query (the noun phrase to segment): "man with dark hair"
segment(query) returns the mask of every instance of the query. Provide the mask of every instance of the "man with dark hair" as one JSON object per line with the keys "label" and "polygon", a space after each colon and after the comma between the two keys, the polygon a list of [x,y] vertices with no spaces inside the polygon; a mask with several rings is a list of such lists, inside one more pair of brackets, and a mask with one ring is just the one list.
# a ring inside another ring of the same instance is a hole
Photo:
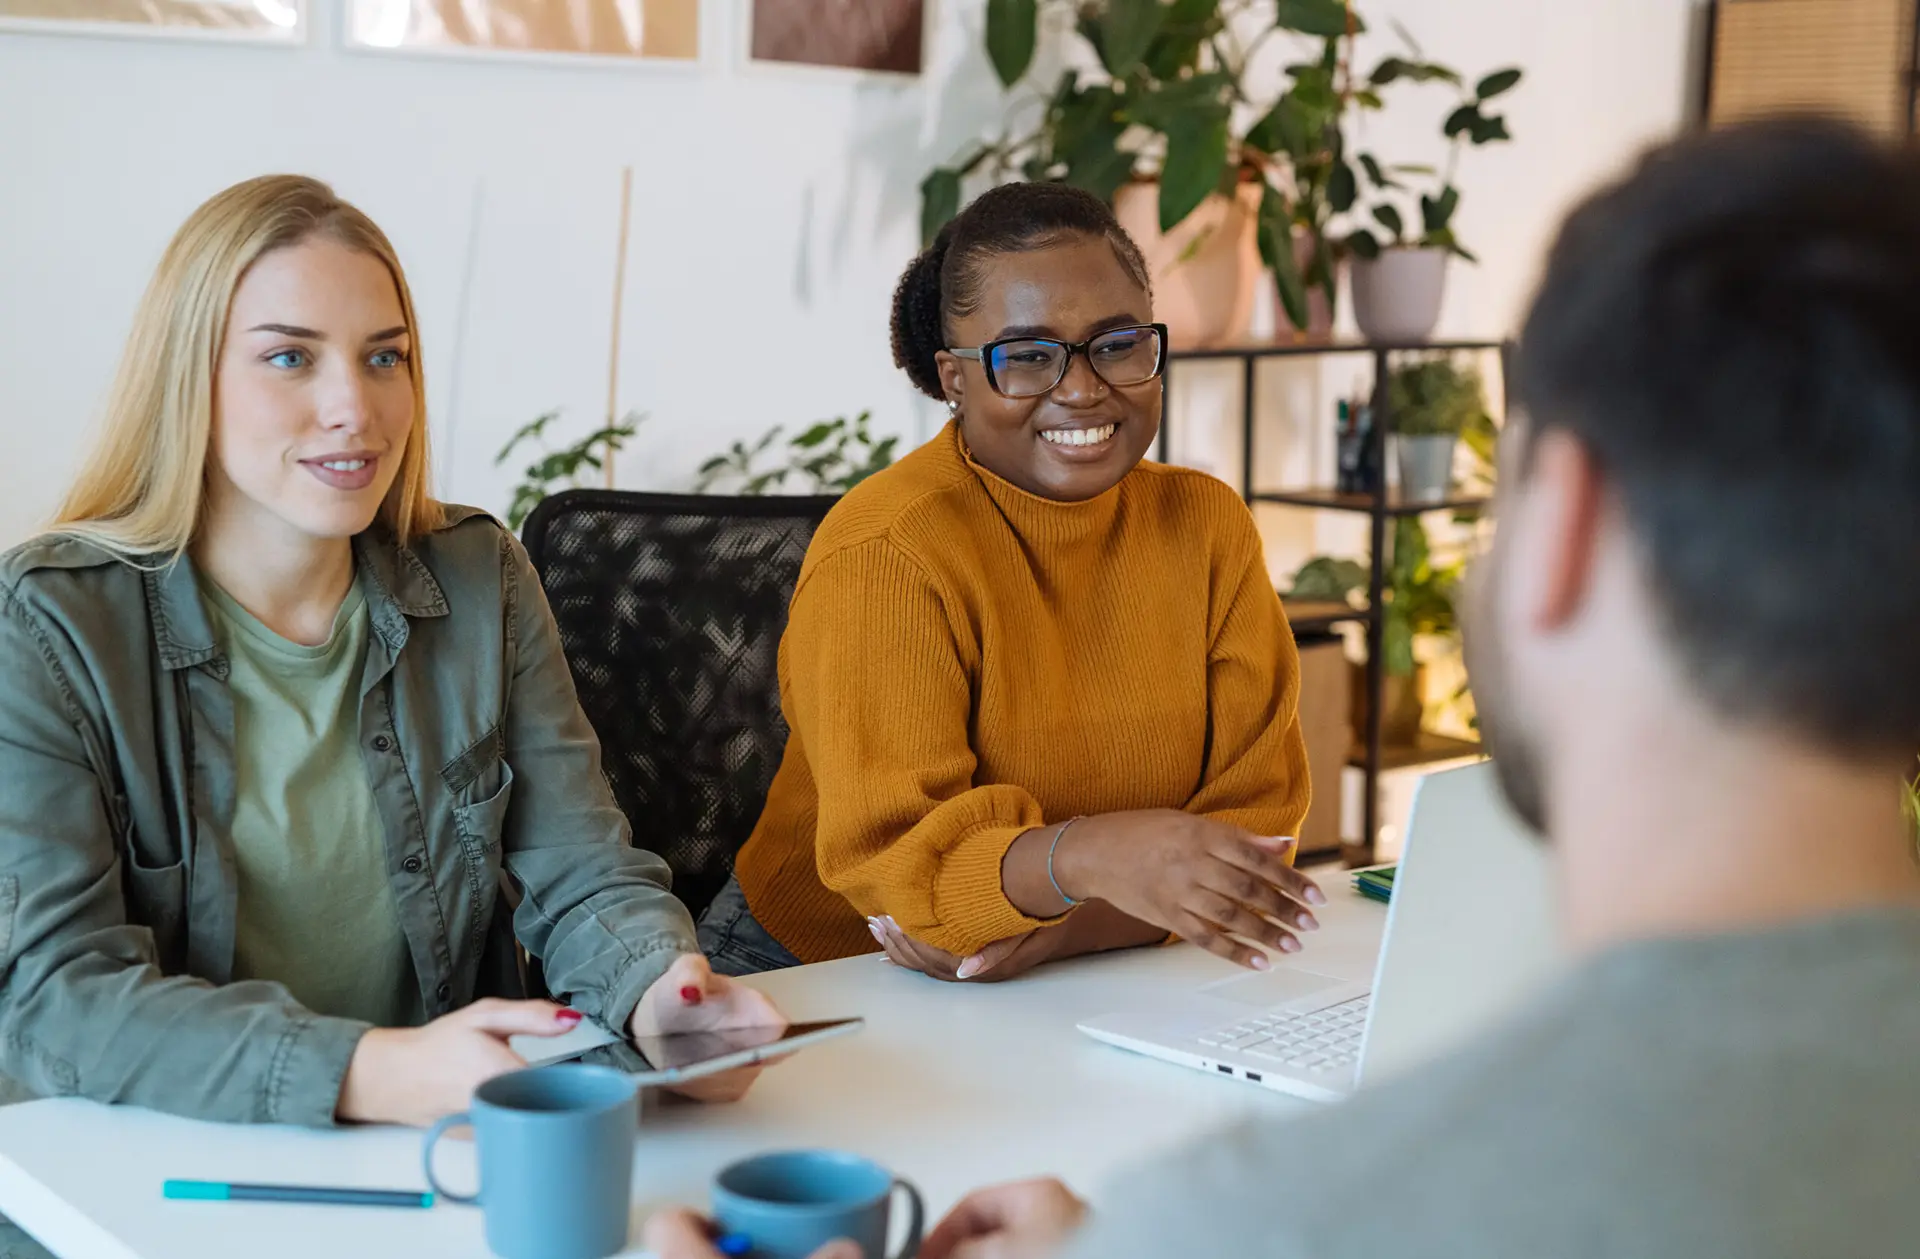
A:
{"label": "man with dark hair", "polygon": [[[1553,845],[1564,933],[1581,962],[1559,985],[1468,1050],[1300,1123],[1247,1125],[1157,1160],[1115,1188],[1071,1253],[1105,1259],[1156,1256],[1772,1257],[1910,1254],[1920,1237],[1920,873],[1900,788],[1920,748],[1920,164],[1841,125],[1798,119],[1715,133],[1670,144],[1575,212],[1560,235],[1523,336],[1492,553],[1478,572],[1467,647],[1482,720],[1506,794]],[[922,1250],[934,1258],[1039,1254],[1064,1240],[1079,1207],[1057,1184],[1027,1184],[978,1194]]]}

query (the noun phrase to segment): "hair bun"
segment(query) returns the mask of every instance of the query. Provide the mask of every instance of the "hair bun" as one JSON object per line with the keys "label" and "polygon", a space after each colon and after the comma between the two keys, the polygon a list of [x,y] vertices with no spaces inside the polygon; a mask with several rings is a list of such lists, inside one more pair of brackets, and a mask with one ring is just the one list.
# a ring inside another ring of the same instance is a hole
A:
{"label": "hair bun", "polygon": [[914,258],[903,274],[894,292],[892,316],[892,342],[895,365],[904,370],[916,388],[938,401],[946,397],[938,369],[937,355],[944,347],[944,334],[941,327],[941,273],[951,240],[951,224],[943,227],[931,245]]}

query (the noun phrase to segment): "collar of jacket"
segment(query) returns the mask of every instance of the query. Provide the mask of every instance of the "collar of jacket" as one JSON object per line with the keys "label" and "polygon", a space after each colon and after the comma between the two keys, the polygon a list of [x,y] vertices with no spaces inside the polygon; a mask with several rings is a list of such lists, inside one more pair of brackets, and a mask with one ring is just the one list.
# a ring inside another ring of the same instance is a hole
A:
{"label": "collar of jacket", "polygon": [[[377,524],[352,539],[357,572],[362,579],[372,627],[393,654],[398,653],[408,638],[408,618],[444,617],[450,610],[443,590],[416,551],[400,544],[384,526]],[[161,664],[171,671],[209,664],[224,677],[227,663],[216,647],[212,626],[201,598],[191,557],[184,555],[171,560],[158,557],[142,562]]]}

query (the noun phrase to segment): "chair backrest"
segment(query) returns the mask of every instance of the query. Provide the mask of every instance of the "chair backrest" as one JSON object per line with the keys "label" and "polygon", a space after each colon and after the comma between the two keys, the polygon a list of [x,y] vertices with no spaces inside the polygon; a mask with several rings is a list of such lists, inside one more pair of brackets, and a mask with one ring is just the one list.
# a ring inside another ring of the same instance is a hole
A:
{"label": "chair backrest", "polygon": [[698,918],[731,874],[733,859],[756,824],[788,738],[778,695],[777,651],[805,551],[834,498],[688,496],[571,489],[545,499],[526,520],[522,535],[552,607],[582,705],[603,746],[606,776],[641,845],[665,858],[675,874],[675,890]]}

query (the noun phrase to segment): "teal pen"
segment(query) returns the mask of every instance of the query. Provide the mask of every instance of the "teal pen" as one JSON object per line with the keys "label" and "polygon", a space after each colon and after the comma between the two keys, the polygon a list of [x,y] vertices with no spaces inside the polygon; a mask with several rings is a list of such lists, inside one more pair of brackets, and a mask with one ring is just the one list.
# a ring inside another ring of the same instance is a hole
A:
{"label": "teal pen", "polygon": [[163,1197],[168,1199],[202,1201],[246,1201],[413,1208],[431,1208],[435,1200],[432,1192],[300,1186],[247,1184],[185,1180],[168,1180],[163,1183]]}

